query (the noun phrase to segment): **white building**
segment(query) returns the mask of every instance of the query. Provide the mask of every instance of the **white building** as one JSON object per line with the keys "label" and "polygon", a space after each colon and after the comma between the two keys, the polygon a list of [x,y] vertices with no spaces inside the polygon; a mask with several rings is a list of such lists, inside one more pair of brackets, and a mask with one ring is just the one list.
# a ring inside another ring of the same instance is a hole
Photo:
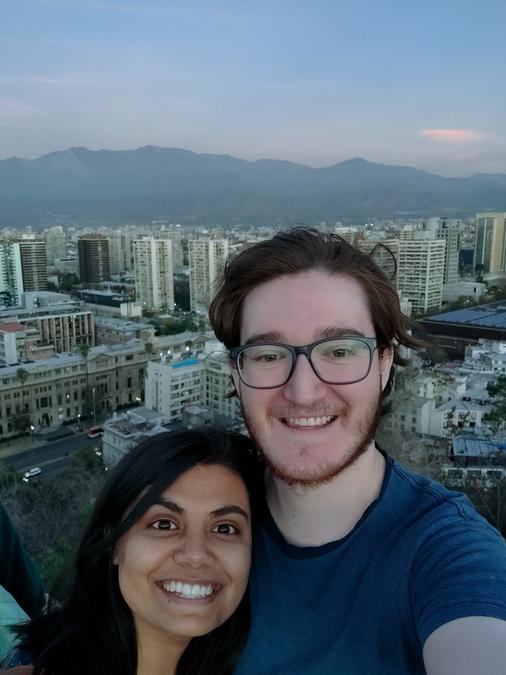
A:
{"label": "white building", "polygon": [[104,432],[102,439],[102,450],[103,460],[107,468],[115,465],[118,461],[138,444],[147,438],[166,432],[167,428],[163,426],[169,421],[158,413],[143,407],[131,409],[123,413],[114,413],[112,418],[106,421],[103,426]]}
{"label": "white building", "polygon": [[442,293],[445,264],[445,251],[446,243],[444,239],[429,239],[425,240],[401,240],[397,242],[397,288],[402,295],[410,300],[414,312],[426,313],[430,310],[440,310],[442,303]]}
{"label": "white building", "polygon": [[495,341],[481,340],[480,344],[467,346],[465,352],[465,358],[463,366],[466,370],[477,371],[484,374],[495,375],[506,373],[506,342],[502,341]]}
{"label": "white building", "polygon": [[137,301],[142,303],[147,308],[157,310],[164,308],[170,311],[174,306],[174,294],[172,248],[172,243],[170,239],[156,239],[152,237],[147,237],[134,241],[134,255],[135,285]]}
{"label": "white building", "polygon": [[9,304],[14,305],[20,304],[21,300],[21,295],[24,289],[20,247],[18,243],[3,241],[0,244],[0,295],[0,306]]}
{"label": "white building", "polygon": [[219,279],[223,271],[229,252],[229,244],[227,239],[197,239],[188,241],[190,276],[190,302],[191,310],[200,313],[206,313],[208,307],[215,282]]}
{"label": "white building", "polygon": [[452,284],[457,282],[459,278],[458,270],[459,264],[459,236],[461,221],[457,219],[450,219],[444,218],[431,218],[427,223],[425,229],[431,232],[433,238],[442,239],[446,241],[445,253],[444,274],[443,284]]}
{"label": "white building", "polygon": [[235,428],[243,425],[242,413],[238,395],[229,396],[234,390],[229,362],[228,358],[218,352],[208,354],[204,361],[205,369],[203,381],[203,392],[202,403],[216,415],[230,419],[230,425]]}
{"label": "white building", "polygon": [[170,423],[182,420],[182,411],[185,406],[194,403],[200,403],[202,396],[202,378],[204,366],[202,359],[198,358],[189,358],[175,361],[164,356],[160,362],[150,361],[148,365],[145,386],[145,403],[146,407],[163,415]]}
{"label": "white building", "polygon": [[443,285],[443,302],[454,302],[463,297],[469,298],[475,302],[479,302],[484,294],[486,293],[486,284],[474,281],[456,281],[458,282]]}

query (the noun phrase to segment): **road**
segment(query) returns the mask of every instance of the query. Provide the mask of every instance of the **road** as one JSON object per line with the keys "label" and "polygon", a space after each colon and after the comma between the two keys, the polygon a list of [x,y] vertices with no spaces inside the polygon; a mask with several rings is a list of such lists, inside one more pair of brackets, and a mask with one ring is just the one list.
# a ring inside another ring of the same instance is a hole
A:
{"label": "road", "polygon": [[64,472],[70,468],[73,454],[85,447],[100,447],[100,438],[94,439],[89,439],[84,431],[83,433],[77,434],[60,439],[43,443],[39,446],[20,452],[3,460],[6,464],[22,473],[32,467],[37,466],[41,468],[42,472],[36,479],[52,478],[56,475]]}

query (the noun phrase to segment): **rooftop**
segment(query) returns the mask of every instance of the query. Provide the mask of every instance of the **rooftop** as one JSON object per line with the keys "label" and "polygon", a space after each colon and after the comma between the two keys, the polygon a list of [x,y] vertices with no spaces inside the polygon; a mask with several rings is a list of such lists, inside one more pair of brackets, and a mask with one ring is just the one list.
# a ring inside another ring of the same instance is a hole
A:
{"label": "rooftop", "polygon": [[469,326],[477,326],[487,328],[506,329],[506,301],[503,300],[495,302],[452,311],[426,317],[426,321],[438,322],[444,324],[459,324]]}
{"label": "rooftop", "polygon": [[453,439],[452,447],[454,455],[457,457],[464,457],[468,456],[477,457],[489,457],[494,454],[499,453],[506,453],[506,442],[502,441],[491,441],[483,439],[474,439],[462,437],[457,437]]}
{"label": "rooftop", "polygon": [[17,322],[5,322],[0,324],[0,332],[12,333],[25,331],[26,327],[22,324]]}

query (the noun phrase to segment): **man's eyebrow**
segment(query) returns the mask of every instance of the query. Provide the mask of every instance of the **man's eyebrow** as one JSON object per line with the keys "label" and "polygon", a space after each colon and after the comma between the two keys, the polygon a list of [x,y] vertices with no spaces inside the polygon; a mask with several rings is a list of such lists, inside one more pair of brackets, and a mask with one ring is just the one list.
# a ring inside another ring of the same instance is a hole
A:
{"label": "man's eyebrow", "polygon": [[275,343],[282,342],[280,333],[274,331],[260,334],[255,334],[251,336],[244,342],[242,346],[259,343]]}
{"label": "man's eyebrow", "polygon": [[365,333],[352,327],[328,327],[319,331],[318,331],[323,339],[328,338],[330,339],[335,338],[349,336],[366,337]]}
{"label": "man's eyebrow", "polygon": [[242,508],[236,505],[227,505],[213,511],[211,513],[212,516],[225,516],[231,514],[237,514],[241,515],[245,518],[248,523],[249,521],[249,516],[247,512]]}
{"label": "man's eyebrow", "polygon": [[[362,331],[352,327],[342,327],[330,326],[316,331],[316,335],[320,335],[318,339],[330,339],[348,336],[367,337]],[[242,346],[246,346],[251,344],[280,343],[284,343],[281,334],[275,331],[259,334],[255,334],[251,336],[244,342]]]}

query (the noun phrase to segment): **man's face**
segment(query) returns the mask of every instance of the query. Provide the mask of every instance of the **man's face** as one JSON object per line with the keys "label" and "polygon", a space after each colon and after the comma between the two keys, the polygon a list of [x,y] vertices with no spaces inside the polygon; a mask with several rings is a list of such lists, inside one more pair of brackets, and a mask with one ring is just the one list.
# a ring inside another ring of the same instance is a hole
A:
{"label": "man's face", "polygon": [[[387,382],[393,355],[388,351],[381,356],[375,349],[370,372],[362,382],[343,385],[327,385],[317,377],[304,355],[299,355],[291,379],[281,387],[263,390],[250,388],[240,381],[237,371],[233,370],[234,383],[242,403],[245,420],[249,430],[277,477],[291,484],[316,484],[328,481],[352,463],[371,445],[377,424],[382,390]],[[302,346],[323,338],[349,335],[374,337],[375,333],[364,293],[358,282],[348,276],[314,270],[293,275],[282,276],[258,286],[247,295],[243,307],[241,331],[241,345],[250,342],[278,342],[296,346]]]}

